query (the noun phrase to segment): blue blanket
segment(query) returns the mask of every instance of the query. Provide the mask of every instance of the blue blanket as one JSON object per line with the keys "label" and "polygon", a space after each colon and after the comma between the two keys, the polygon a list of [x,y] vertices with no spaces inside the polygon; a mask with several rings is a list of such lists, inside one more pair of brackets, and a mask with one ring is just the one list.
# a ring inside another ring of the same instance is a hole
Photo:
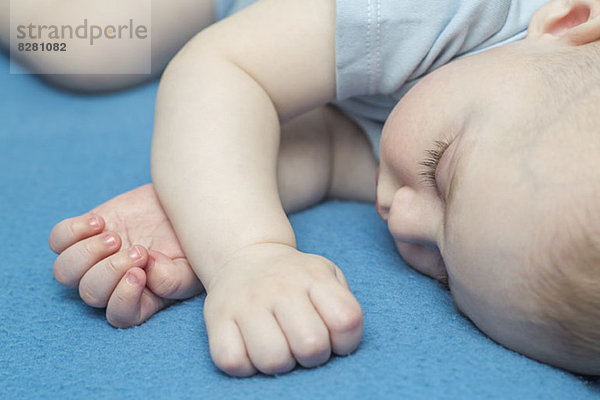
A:
{"label": "blue blanket", "polygon": [[141,326],[123,331],[110,327],[102,311],[87,307],[78,297],[77,291],[63,288],[52,278],[53,253],[48,249],[47,238],[53,224],[66,217],[80,214],[120,193],[150,181],[149,156],[156,82],[119,94],[84,96],[61,92],[28,75],[9,75],[7,57],[0,54],[0,395],[2,399],[45,398],[163,398],[360,399],[364,398],[397,399],[586,399],[600,397],[600,384],[531,360],[495,344],[455,311],[449,293],[434,281],[413,271],[401,261],[384,226],[371,205],[331,201],[291,217],[301,250],[327,256],[342,268],[365,313],[364,337],[358,351],[347,357],[337,357],[318,369],[298,369],[279,377],[256,376],[248,379],[230,379],[215,368],[210,359],[202,314],[203,296],[177,304],[159,313]]}

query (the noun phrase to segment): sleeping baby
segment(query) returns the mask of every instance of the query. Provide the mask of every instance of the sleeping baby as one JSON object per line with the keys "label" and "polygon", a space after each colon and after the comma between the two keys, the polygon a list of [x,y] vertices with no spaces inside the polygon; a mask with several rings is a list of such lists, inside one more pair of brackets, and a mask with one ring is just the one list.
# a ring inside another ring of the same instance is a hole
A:
{"label": "sleeping baby", "polygon": [[54,266],[55,278],[64,285],[78,288],[83,300],[93,307],[106,307],[107,320],[117,328],[138,325],[169,303],[207,291],[204,312],[212,358],[218,367],[232,376],[285,373],[298,365],[311,368],[327,361],[332,353],[343,355],[356,350],[362,334],[362,312],[339,268],[323,257],[299,252],[286,214],[331,198],[376,202],[378,212],[386,222],[402,257],[416,270],[448,284],[457,308],[494,341],[532,358],[580,374],[600,374],[600,235],[593,227],[600,224],[597,194],[600,146],[598,103],[600,96],[600,0],[508,1],[408,1],[261,0],[245,8],[245,1],[219,7],[237,12],[201,31],[170,62],[161,79],[156,105],[152,160],[153,183],[123,194],[86,214],[60,222],[51,232],[50,245],[59,255]]}

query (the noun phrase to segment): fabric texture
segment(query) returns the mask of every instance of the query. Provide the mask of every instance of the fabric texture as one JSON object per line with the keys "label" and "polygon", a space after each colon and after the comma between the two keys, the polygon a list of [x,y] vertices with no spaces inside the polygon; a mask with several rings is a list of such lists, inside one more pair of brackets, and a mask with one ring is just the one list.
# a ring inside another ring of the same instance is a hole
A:
{"label": "fabric texture", "polygon": [[215,17],[217,21],[222,19],[224,18],[231,13],[231,8],[235,0],[214,0],[214,9]]}
{"label": "fabric texture", "polygon": [[0,299],[0,399],[271,399],[568,399],[575,400],[600,398],[600,384],[536,362],[495,344],[455,311],[449,293],[432,280],[413,271],[402,262],[387,231],[372,205],[332,201],[290,217],[301,250],[327,256],[343,269],[365,315],[364,335],[358,351],[347,357],[335,357],[319,369],[299,369],[275,378],[260,375],[247,379],[232,379],[219,372],[211,362],[202,311],[204,296],[185,301],[160,312],[143,325],[127,330],[114,329],[105,321],[104,310],[88,308],[79,298],[77,290],[63,288],[52,277],[52,266],[55,256],[48,248],[48,235],[55,222],[84,212],[125,191],[150,181],[149,157],[156,83],[121,93],[98,96],[80,96],[55,90],[31,75],[9,75],[8,59],[0,52]]}
{"label": "fabric texture", "polygon": [[213,0],[214,2],[215,14],[217,21],[222,19],[237,12],[255,2],[259,0]]}
{"label": "fabric texture", "polygon": [[520,39],[525,37],[528,24],[535,11],[549,0],[452,0],[448,1],[430,0],[338,0],[336,4],[336,73],[338,106],[367,133],[376,155],[379,156],[379,144],[383,123],[400,98],[425,75],[456,58],[463,57]]}

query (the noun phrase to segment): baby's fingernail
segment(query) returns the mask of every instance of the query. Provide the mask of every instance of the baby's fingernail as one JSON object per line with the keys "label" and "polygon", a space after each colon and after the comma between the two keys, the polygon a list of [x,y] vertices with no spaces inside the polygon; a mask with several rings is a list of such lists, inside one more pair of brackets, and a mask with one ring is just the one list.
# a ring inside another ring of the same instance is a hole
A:
{"label": "baby's fingernail", "polygon": [[97,217],[93,216],[88,219],[88,222],[91,228],[95,230],[99,228],[100,227],[100,223]]}
{"label": "baby's fingernail", "polygon": [[106,245],[110,247],[114,247],[117,243],[117,242],[113,235],[109,234],[105,234],[103,237],[103,239]]}
{"label": "baby's fingernail", "polygon": [[140,282],[136,275],[132,273],[128,273],[126,277],[126,280],[129,284],[134,286],[138,286]]}
{"label": "baby's fingernail", "polygon": [[134,246],[128,250],[128,254],[130,258],[134,261],[136,261],[142,258],[142,256],[138,248]]}

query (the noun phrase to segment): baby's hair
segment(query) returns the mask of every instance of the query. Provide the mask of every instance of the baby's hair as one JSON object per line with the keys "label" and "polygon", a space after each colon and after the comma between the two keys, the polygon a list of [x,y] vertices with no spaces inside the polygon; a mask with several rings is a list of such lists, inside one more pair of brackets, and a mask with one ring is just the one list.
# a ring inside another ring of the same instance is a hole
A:
{"label": "baby's hair", "polygon": [[555,337],[559,347],[555,350],[581,362],[582,369],[589,374],[600,375],[600,227],[591,222],[600,218],[586,219],[588,212],[580,213],[580,217],[572,220],[570,224],[562,224],[560,233],[551,236],[541,248],[549,252],[540,258],[532,257],[532,265],[540,267],[538,275],[532,280],[531,289],[538,305],[540,322],[549,329],[549,333]]}
{"label": "baby's hair", "polygon": [[[533,66],[537,76],[541,78],[550,86],[558,87],[565,93],[572,95],[586,96],[590,90],[596,90],[598,84],[600,84],[600,42],[594,42],[585,45],[574,47],[569,47],[562,49],[554,49],[551,55],[531,53],[527,61]],[[565,101],[567,96],[550,99],[544,99],[560,103]]]}
{"label": "baby's hair", "polygon": [[[563,192],[562,201],[552,198],[540,201],[550,206],[541,213],[539,220],[539,237],[530,258],[533,271],[538,271],[530,280],[531,290],[539,306],[541,322],[547,327],[557,340],[560,353],[567,354],[580,363],[583,371],[595,375],[600,375],[600,201],[600,173],[595,162],[590,164],[589,160],[600,160],[600,130],[598,126],[597,105],[600,101],[600,86],[586,90],[574,83],[576,89],[569,92],[569,82],[577,81],[579,72],[565,71],[561,78],[556,79],[565,85],[564,96],[571,103],[562,107],[561,116],[548,125],[545,134],[552,132],[563,138],[557,142],[567,144],[566,135],[575,135],[570,138],[585,143],[578,154],[566,153],[557,162],[560,167],[574,169],[575,173],[559,183],[559,188],[546,193]],[[600,69],[595,66],[590,68],[591,80],[597,82],[600,78]],[[578,61],[587,64],[589,57]],[[592,55],[600,61],[599,52]],[[583,68],[584,64],[579,64],[577,68]]]}
{"label": "baby's hair", "polygon": [[[580,365],[579,370],[591,375],[600,375],[600,201],[600,170],[571,154],[562,156],[570,159],[560,161],[561,167],[578,166],[578,179],[561,182],[561,189],[568,200],[559,203],[549,199],[550,208],[543,210],[538,220],[538,238],[529,258],[530,270],[535,272],[530,278],[530,289],[538,308],[538,321],[554,339],[558,347],[554,351],[568,356]],[[585,143],[586,159],[600,159],[600,130],[598,126],[597,105],[600,101],[600,44],[595,43],[557,53],[549,61],[533,60],[538,62],[536,70],[548,85],[558,86],[563,96],[557,99],[549,99],[557,111],[549,123],[541,125],[548,129],[540,134],[576,135],[576,139]]]}

